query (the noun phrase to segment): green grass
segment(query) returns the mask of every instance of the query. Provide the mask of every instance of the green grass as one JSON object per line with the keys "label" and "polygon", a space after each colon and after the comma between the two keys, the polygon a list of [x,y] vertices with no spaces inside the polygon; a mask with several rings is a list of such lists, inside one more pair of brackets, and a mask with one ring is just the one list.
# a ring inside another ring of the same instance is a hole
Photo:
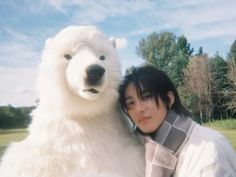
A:
{"label": "green grass", "polygon": [[23,139],[27,136],[27,132],[26,129],[0,129],[0,159],[1,157],[4,152],[4,151],[9,144],[14,141],[19,141]]}
{"label": "green grass", "polygon": [[203,125],[211,128],[216,130],[220,132],[227,138],[234,149],[236,152],[236,119],[229,119],[225,120],[221,120],[212,122],[204,123]]}
{"label": "green grass", "polygon": [[[202,125],[209,127],[218,131],[222,133],[229,141],[233,147],[236,152],[236,119],[229,119],[227,120],[215,121],[213,122],[205,123]],[[26,129],[8,129],[6,130],[0,129],[0,159],[5,149],[11,142],[15,141],[19,141],[23,139],[27,136],[27,132]]]}

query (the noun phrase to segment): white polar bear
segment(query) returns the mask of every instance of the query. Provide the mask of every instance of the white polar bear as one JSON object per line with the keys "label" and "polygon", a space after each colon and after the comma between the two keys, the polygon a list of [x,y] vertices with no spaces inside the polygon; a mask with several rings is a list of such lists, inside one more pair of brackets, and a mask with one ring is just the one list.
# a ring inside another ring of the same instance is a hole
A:
{"label": "white polar bear", "polygon": [[38,107],[33,113],[33,117],[32,122],[29,127],[29,134],[27,138],[21,142],[12,144],[7,150],[2,159],[0,170],[0,177],[42,177],[97,176],[109,176],[138,177],[143,177],[145,169],[144,151],[143,147],[136,138],[130,135],[122,121],[122,115],[117,104],[118,96],[117,90],[121,77],[120,66],[117,54],[114,48],[114,40],[110,41],[99,31],[95,27],[89,26],[72,26],[63,30],[53,38],[47,40],[42,56],[42,61],[40,65],[38,87],[39,85],[40,101]]}

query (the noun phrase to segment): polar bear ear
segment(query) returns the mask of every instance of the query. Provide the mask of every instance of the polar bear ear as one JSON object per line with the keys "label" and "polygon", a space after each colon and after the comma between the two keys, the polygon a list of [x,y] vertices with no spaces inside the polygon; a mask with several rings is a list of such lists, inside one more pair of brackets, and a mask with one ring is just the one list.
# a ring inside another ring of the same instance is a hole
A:
{"label": "polar bear ear", "polygon": [[113,47],[116,48],[116,41],[115,37],[110,37],[109,40]]}
{"label": "polar bear ear", "polygon": [[52,42],[53,44],[52,40],[53,42],[52,38],[48,38],[45,43],[45,48],[49,48],[53,45]]}

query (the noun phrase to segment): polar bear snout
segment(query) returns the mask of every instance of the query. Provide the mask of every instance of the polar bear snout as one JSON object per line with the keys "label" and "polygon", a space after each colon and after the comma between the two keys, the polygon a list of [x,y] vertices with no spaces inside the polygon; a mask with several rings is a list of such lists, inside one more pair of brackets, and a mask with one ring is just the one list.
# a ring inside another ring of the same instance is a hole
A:
{"label": "polar bear snout", "polygon": [[105,72],[105,70],[102,66],[95,64],[93,65],[91,65],[86,68],[86,80],[87,84],[93,86],[101,84],[102,79]]}

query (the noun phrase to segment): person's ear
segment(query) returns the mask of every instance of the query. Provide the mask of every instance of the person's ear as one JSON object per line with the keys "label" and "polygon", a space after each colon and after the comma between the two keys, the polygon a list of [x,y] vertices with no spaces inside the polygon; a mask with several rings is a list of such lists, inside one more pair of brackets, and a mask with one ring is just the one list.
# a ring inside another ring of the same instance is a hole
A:
{"label": "person's ear", "polygon": [[174,93],[171,91],[170,90],[167,94],[167,95],[169,99],[169,103],[168,108],[170,109],[174,103],[175,99]]}

